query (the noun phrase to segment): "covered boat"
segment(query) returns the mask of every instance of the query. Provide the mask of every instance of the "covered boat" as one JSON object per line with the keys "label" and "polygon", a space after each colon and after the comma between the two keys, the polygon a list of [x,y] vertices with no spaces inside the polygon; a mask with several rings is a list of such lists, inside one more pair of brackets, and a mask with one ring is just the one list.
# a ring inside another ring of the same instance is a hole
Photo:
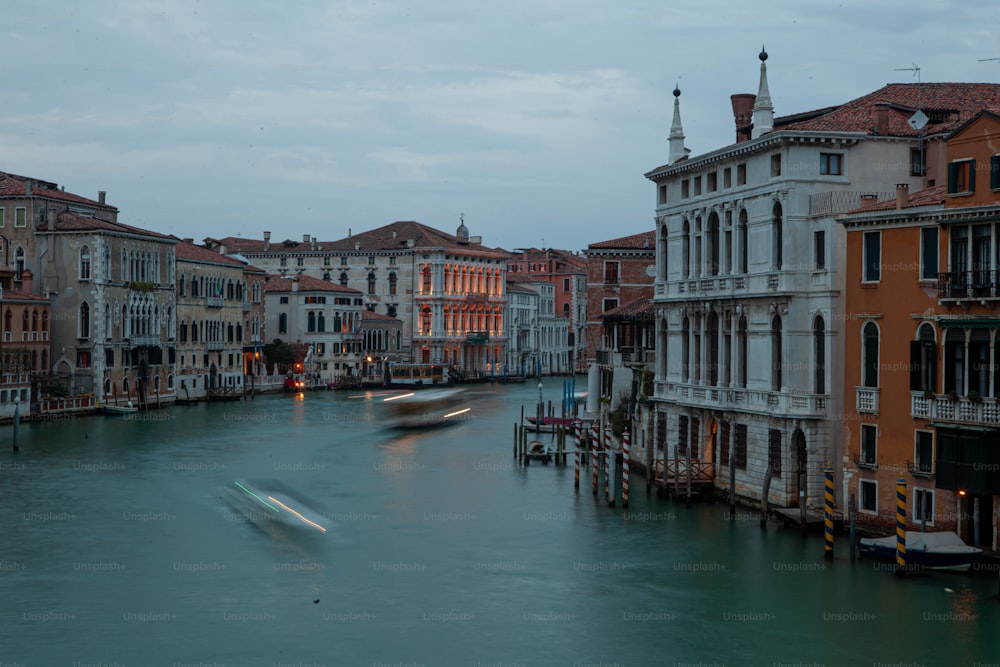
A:
{"label": "covered boat", "polygon": [[[931,569],[947,569],[963,571],[968,570],[982,552],[980,548],[967,545],[956,533],[947,531],[932,532],[906,531],[905,540],[907,565]],[[863,538],[859,540],[859,553],[864,556],[895,562],[896,554],[896,535],[877,538]]]}

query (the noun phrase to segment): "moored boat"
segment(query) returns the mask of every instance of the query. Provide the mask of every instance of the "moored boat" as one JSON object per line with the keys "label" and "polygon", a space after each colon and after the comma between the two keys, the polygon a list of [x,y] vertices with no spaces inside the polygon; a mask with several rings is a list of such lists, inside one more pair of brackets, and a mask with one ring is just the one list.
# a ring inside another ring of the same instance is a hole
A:
{"label": "moored boat", "polygon": [[[942,569],[967,571],[978,559],[983,549],[967,545],[955,532],[943,531],[926,533],[917,531],[906,531],[905,540],[906,553],[905,558],[907,566],[930,569]],[[885,561],[896,562],[896,535],[877,538],[863,538],[859,540],[859,553],[863,556]]]}
{"label": "moored boat", "polygon": [[547,464],[553,460],[553,455],[550,447],[541,441],[533,440],[527,443],[525,455],[528,460],[538,460],[545,464]]}
{"label": "moored boat", "polygon": [[105,414],[112,415],[126,415],[136,413],[138,412],[138,407],[134,406],[130,400],[126,405],[105,405],[103,406]]}

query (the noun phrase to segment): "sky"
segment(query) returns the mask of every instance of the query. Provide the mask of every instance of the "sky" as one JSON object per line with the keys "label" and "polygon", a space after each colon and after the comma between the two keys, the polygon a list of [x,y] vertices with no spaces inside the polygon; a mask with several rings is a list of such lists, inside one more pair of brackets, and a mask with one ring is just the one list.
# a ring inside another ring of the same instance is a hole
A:
{"label": "sky", "polygon": [[922,0],[815,4],[795,0],[670,2],[638,0],[374,1],[154,0],[5,0],[0,31],[0,171],[53,181],[73,193],[96,199],[102,189],[124,223],[184,238],[239,236],[332,240],[401,220],[414,220],[454,234],[460,219],[491,248],[554,247],[578,251],[593,243],[654,229],[655,189],[643,174],[666,162],[675,84],[680,87],[685,144],[695,156],[732,143],[736,137],[729,95],[757,92],[761,45],[766,46],[770,92],[778,116],[845,102],[893,82],[940,81],[1000,82],[1000,59],[999,29],[1000,5]]}

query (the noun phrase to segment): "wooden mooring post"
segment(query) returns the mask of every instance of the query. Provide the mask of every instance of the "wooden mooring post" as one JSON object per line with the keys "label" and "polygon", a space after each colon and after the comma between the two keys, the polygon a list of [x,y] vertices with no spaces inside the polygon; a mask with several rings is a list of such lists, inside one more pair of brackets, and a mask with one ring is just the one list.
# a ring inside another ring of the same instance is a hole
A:
{"label": "wooden mooring post", "polygon": [[762,529],[766,529],[768,514],[768,501],[769,491],[774,471],[772,466],[768,465],[763,483],[761,502],[761,513],[760,526]]}

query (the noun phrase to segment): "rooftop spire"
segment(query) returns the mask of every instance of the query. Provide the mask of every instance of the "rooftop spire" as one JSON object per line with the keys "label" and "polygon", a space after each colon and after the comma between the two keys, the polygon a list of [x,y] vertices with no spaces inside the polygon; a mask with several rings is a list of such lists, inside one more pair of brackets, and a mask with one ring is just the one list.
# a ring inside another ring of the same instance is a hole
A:
{"label": "rooftop spire", "polygon": [[773,107],[768,87],[766,65],[768,55],[762,44],[762,50],[758,56],[761,62],[760,69],[760,81],[757,95],[753,110],[753,127],[751,138],[756,138],[772,130],[774,121]]}
{"label": "rooftop spire", "polygon": [[679,98],[681,94],[679,87],[675,83],[675,88],[673,92],[674,98],[674,103],[673,118],[669,136],[669,152],[668,163],[671,165],[686,155],[684,144],[685,138],[681,122],[679,103]]}

